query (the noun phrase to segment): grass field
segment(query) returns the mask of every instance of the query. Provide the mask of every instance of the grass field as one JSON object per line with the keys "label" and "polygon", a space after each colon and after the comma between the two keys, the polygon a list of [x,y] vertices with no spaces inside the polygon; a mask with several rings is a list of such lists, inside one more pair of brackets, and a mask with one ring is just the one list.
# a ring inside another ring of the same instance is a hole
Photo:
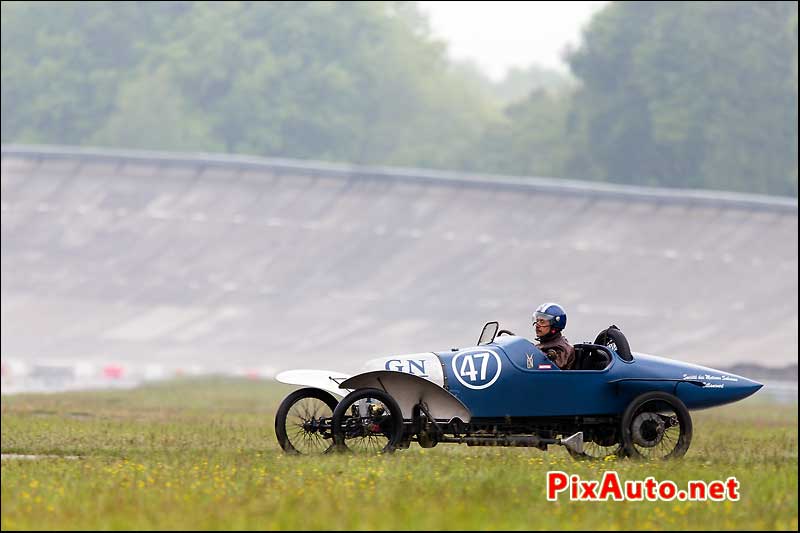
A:
{"label": "grass field", "polygon": [[[130,390],[2,397],[2,453],[76,456],[80,458],[11,459],[2,461],[2,529],[602,529],[782,529],[798,529],[797,405],[769,404],[757,397],[725,407],[693,413],[694,439],[685,459],[667,463],[648,463],[620,460],[595,463],[575,462],[558,446],[545,453],[536,449],[490,448],[444,445],[424,451],[415,444],[408,450],[381,456],[336,455],[310,458],[285,456],[275,440],[273,415],[283,396],[294,388],[266,382],[219,380],[169,382]],[[709,481],[735,476],[740,481],[740,502],[594,502],[546,501],[545,472],[558,469],[594,481],[613,468],[623,481],[655,477],[658,481],[670,479],[682,486],[694,479]]]}

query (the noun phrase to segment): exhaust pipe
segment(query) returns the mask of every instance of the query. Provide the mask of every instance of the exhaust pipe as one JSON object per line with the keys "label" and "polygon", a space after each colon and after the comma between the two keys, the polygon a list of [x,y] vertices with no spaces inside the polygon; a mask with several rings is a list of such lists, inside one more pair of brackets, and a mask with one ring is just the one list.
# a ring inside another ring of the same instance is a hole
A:
{"label": "exhaust pipe", "polygon": [[465,443],[469,446],[506,446],[529,447],[538,447],[542,448],[549,444],[556,444],[556,439],[545,439],[535,436],[508,436],[502,437],[480,436],[474,437],[462,437],[459,442]]}
{"label": "exhaust pipe", "polygon": [[439,442],[457,443],[466,444],[469,446],[496,446],[537,447],[545,451],[548,445],[554,444],[564,446],[577,453],[583,453],[583,432],[578,432],[567,438],[561,439],[542,438],[537,436],[529,436],[525,435],[521,436],[469,436],[453,438],[440,438]]}

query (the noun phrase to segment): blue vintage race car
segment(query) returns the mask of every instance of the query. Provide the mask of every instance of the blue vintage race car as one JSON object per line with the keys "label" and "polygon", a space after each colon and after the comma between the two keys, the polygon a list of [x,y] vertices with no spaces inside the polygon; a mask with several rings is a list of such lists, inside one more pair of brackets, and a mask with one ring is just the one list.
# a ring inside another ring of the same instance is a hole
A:
{"label": "blue vintage race car", "polygon": [[420,353],[369,360],[361,373],[353,376],[325,370],[293,370],[277,375],[280,382],[307,386],[288,395],[276,412],[276,434],[282,449],[291,453],[324,453],[334,450],[358,449],[388,452],[408,447],[412,441],[426,448],[442,443],[464,443],[470,445],[531,446],[546,450],[549,445],[563,445],[575,458],[601,458],[611,455],[656,459],[677,458],[687,453],[692,437],[692,421],[688,410],[708,408],[740,400],[754,394],[763,385],[740,376],[700,366],[630,351],[627,339],[615,325],[601,332],[593,343],[577,344],[575,370],[561,370],[528,340],[489,322],[485,326],[476,346],[439,353]]}

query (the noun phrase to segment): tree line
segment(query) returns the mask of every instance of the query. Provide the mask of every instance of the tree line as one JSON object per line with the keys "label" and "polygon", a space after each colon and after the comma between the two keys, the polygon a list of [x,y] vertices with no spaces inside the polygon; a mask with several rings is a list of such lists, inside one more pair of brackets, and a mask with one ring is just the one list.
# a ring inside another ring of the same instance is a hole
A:
{"label": "tree line", "polygon": [[571,78],[536,68],[511,72],[503,83],[493,83],[472,66],[452,61],[414,2],[6,2],[2,2],[2,141],[236,153],[371,164],[408,166],[677,187],[718,189],[797,196],[797,2],[613,2],[597,13],[585,28],[581,44],[567,54]]}

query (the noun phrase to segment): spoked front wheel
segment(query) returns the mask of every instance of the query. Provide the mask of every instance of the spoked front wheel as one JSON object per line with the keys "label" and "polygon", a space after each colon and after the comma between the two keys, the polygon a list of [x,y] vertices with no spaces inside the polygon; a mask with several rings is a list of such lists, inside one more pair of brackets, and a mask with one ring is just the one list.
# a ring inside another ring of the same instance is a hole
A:
{"label": "spoked front wheel", "polygon": [[320,389],[310,388],[304,388],[296,391],[287,396],[281,404],[276,414],[275,423],[275,430],[278,441],[282,449],[288,453],[312,455],[326,453],[330,451],[333,445],[331,427],[331,421],[338,402],[333,395]]}
{"label": "spoked front wheel", "polygon": [[396,449],[402,439],[404,430],[402,413],[398,404],[390,395],[380,389],[367,388],[354,391],[344,398],[337,406],[333,415],[333,438],[336,448],[341,451],[380,453],[391,453]]}

